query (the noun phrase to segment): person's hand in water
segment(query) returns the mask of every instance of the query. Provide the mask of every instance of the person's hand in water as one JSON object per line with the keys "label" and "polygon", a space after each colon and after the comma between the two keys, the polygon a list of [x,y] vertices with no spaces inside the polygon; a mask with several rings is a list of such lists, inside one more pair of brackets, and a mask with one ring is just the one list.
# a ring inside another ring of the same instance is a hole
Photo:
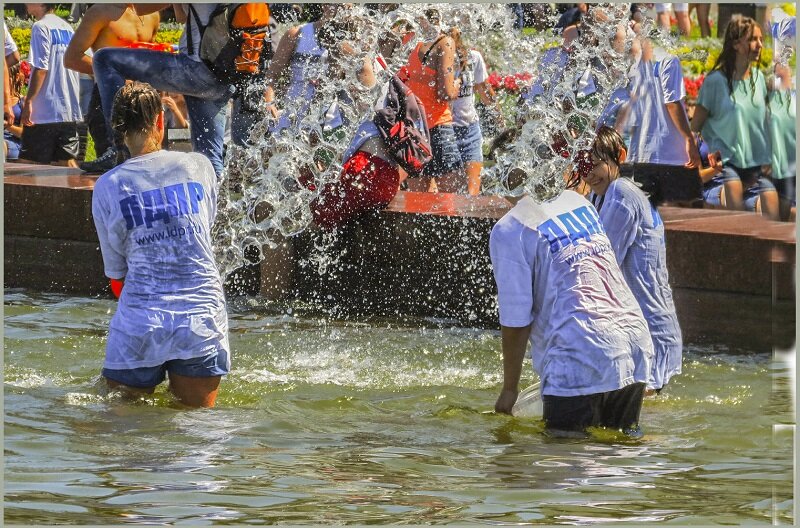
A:
{"label": "person's hand in water", "polygon": [[517,390],[508,389],[504,388],[501,392],[495,404],[495,413],[511,414],[513,407],[517,400],[519,391]]}

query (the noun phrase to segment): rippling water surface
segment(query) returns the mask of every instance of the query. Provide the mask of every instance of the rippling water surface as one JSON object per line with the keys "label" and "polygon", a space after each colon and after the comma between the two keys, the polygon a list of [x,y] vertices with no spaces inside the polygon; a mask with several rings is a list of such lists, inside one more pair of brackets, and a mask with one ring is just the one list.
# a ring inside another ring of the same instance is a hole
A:
{"label": "rippling water surface", "polygon": [[233,371],[224,381],[216,409],[181,411],[162,386],[150,400],[129,404],[102,396],[98,383],[108,322],[116,304],[112,301],[5,291],[4,361],[5,403],[5,522],[16,524],[190,523],[195,524],[306,523],[475,523],[498,524],[672,521],[680,524],[793,522],[793,371],[782,356],[731,354],[713,347],[687,347],[683,373],[659,399],[645,401],[642,417],[646,438],[632,443],[603,433],[588,441],[553,440],[543,436],[541,422],[490,414],[502,378],[499,334],[495,331],[450,328],[429,320],[401,326],[384,321],[364,323],[328,321],[296,312],[267,310],[253,302],[231,309]]}

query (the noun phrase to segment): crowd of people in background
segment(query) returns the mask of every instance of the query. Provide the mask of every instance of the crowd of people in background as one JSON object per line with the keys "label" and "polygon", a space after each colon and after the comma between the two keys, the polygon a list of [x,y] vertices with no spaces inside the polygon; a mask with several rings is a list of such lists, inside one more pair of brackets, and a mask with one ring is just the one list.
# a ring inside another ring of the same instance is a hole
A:
{"label": "crowd of people in background", "polygon": [[[114,93],[126,82],[136,80],[148,82],[161,92],[168,129],[189,128],[192,148],[208,156],[218,174],[222,171],[225,140],[243,146],[253,123],[264,117],[252,103],[212,77],[186,41],[200,41],[199,29],[213,9],[211,4],[155,4],[139,6],[116,4],[73,4],[70,23],[54,14],[55,4],[25,4],[25,14],[33,18],[30,54],[22,61],[5,25],[5,52],[7,69],[5,147],[6,159],[80,167],[89,173],[102,173],[126,158],[125,147],[108,126]],[[596,126],[609,125],[622,134],[628,148],[627,162],[641,171],[651,167],[668,177],[700,179],[705,206],[756,211],[772,219],[791,219],[794,213],[794,138],[795,92],[792,73],[784,63],[765,73],[755,66],[763,47],[763,32],[771,30],[766,4],[718,4],[717,37],[724,40],[722,54],[702,86],[697,100],[687,100],[680,60],[641,36],[637,39],[627,86],[617,91]],[[487,139],[485,115],[495,116],[493,127],[504,124],[496,95],[487,80],[490,69],[481,53],[464,42],[457,21],[442,20],[434,8],[418,20],[397,20],[393,34],[406,42],[416,31],[419,41],[399,75],[424,103],[434,156],[421,178],[408,178],[399,170],[400,189],[479,194]],[[305,17],[310,23],[289,28],[281,41],[272,43],[278,53],[270,75],[284,76],[281,87],[267,82],[268,115],[278,119],[275,132],[288,125],[281,98],[312,98],[314,70],[308,57],[319,57],[318,71],[332,56],[315,36],[336,13],[324,4],[271,4],[275,25]],[[518,26],[558,32],[564,44],[545,53],[541,63],[565,61],[592,4],[506,4],[515,14]],[[691,30],[690,12],[695,10],[701,36],[712,36],[708,4],[631,4],[629,23],[619,31],[636,31],[645,13],[655,18],[656,26],[687,36]],[[152,44],[162,16],[187,24],[176,53],[153,53],[165,47]],[[521,100],[536,98],[542,80],[534,76],[529,88],[522,90]],[[85,161],[87,130],[94,143],[96,159]],[[390,56],[400,46],[388,39],[380,50]],[[373,8],[389,11],[392,4],[374,4]],[[541,25],[547,20],[557,20],[554,29]],[[577,89],[591,90],[591,79]],[[192,24],[190,14],[200,22]]]}

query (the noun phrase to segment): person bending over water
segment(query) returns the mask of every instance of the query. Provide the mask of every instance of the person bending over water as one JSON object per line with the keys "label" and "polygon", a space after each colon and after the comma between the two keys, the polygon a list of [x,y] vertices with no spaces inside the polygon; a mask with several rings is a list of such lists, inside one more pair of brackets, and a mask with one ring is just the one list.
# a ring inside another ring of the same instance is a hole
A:
{"label": "person bending over water", "polygon": [[135,82],[121,87],[114,100],[111,123],[114,130],[123,137],[132,157],[100,177],[93,189],[92,210],[103,257],[105,273],[112,280],[125,280],[118,306],[110,324],[103,374],[109,386],[134,396],[149,394],[169,375],[169,388],[183,404],[193,407],[213,407],[221,378],[230,368],[227,313],[222,281],[214,260],[210,232],[216,213],[217,182],[214,170],[208,158],[198,153],[167,152],[160,150],[164,133],[162,105],[159,93],[147,84]]}
{"label": "person bending over water", "polygon": [[598,131],[592,149],[583,153],[581,177],[592,188],[589,198],[596,208],[628,285],[636,298],[647,322],[653,343],[654,359],[647,385],[648,393],[660,392],[673,375],[681,374],[682,336],[668,280],[664,225],[656,208],[659,200],[656,194],[649,197],[631,180],[620,176],[620,165],[626,158],[625,146],[620,134],[608,127],[601,127]]}
{"label": "person bending over water", "polygon": [[583,435],[586,427],[599,426],[622,430],[633,436],[641,435],[638,424],[643,396],[653,354],[652,344],[643,315],[616,261],[611,244],[591,203],[573,190],[565,190],[557,199],[541,203],[526,195],[494,227],[490,236],[490,255],[497,284],[503,355],[503,387],[495,405],[496,412],[510,414],[519,394],[518,385],[528,340],[532,347],[531,355],[534,369],[540,377],[544,419],[548,432],[555,436]]}

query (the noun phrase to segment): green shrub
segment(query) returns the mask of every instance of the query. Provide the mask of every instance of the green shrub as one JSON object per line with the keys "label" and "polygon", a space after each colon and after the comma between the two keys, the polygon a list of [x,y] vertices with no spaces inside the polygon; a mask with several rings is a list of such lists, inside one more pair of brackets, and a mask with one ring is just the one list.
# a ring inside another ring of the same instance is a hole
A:
{"label": "green shrub", "polygon": [[29,55],[30,47],[31,29],[29,28],[15,27],[17,28],[10,28],[9,31],[17,46],[22,57],[26,57]]}
{"label": "green shrub", "polygon": [[162,27],[158,31],[154,37],[154,42],[159,43],[165,43],[176,44],[179,42],[182,31],[182,28],[167,28]]}

